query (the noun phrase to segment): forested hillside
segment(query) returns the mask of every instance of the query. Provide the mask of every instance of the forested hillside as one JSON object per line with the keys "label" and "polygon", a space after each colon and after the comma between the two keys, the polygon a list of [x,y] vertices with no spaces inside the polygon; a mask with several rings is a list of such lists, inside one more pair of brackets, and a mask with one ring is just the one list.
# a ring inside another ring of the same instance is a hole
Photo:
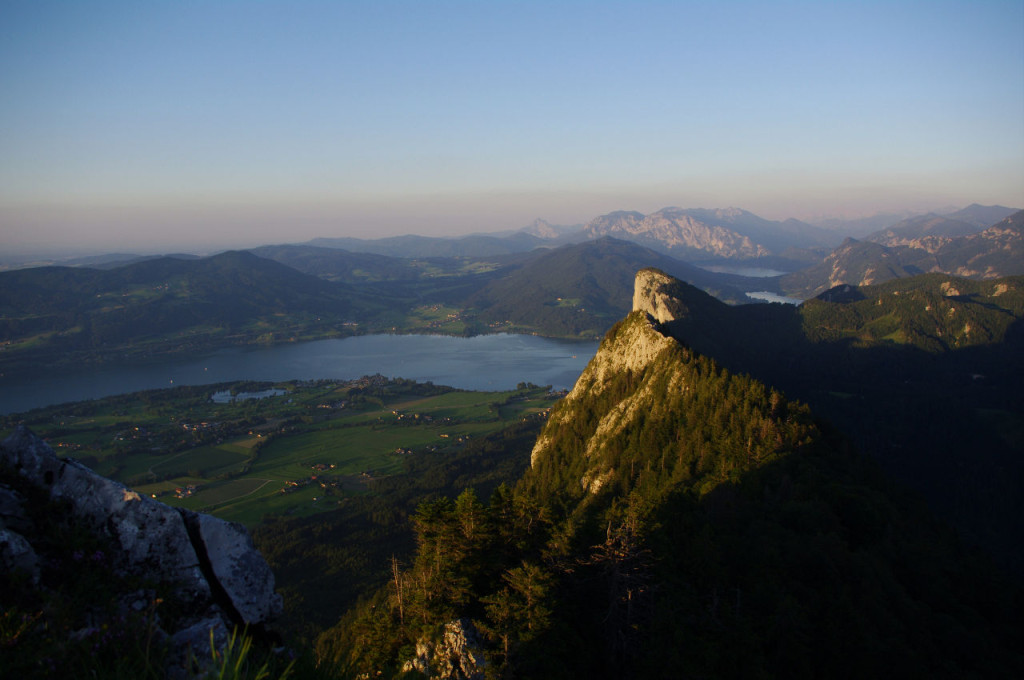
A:
{"label": "forested hillside", "polygon": [[100,363],[129,360],[149,360],[171,354],[195,354],[234,345],[268,344],[381,332],[436,333],[467,335],[506,331],[538,334],[551,337],[598,338],[628,309],[632,273],[642,267],[658,265],[731,302],[744,300],[743,291],[762,284],[757,280],[707,272],[634,244],[606,239],[592,243],[549,250],[482,257],[420,257],[407,259],[309,246],[268,246],[252,252],[228,252],[202,259],[154,258],[101,270],[83,267],[44,267],[0,272],[0,366],[11,371],[71,363]]}
{"label": "forested hillside", "polygon": [[924,495],[935,509],[973,543],[985,546],[1017,570],[1024,562],[1020,489],[1024,487],[1024,397],[1019,388],[1024,371],[1024,280],[1020,276],[979,282],[932,274],[869,287],[841,287],[796,307],[777,305],[729,307],[690,287],[682,288],[685,304],[701,311],[681,316],[667,326],[674,336],[734,371],[747,373],[804,401],[852,437],[860,449],[874,457],[895,477]]}
{"label": "forested hillside", "polygon": [[735,302],[745,298],[738,285],[742,278],[711,273],[632,243],[612,238],[603,238],[590,243],[562,247],[535,257],[500,277],[488,282],[462,303],[487,324],[505,324],[520,328],[558,328],[562,335],[600,337],[613,322],[629,310],[635,273],[640,268],[656,266],[686,279],[724,300]]}
{"label": "forested hillside", "polygon": [[673,339],[647,312],[662,308],[684,313],[693,308],[670,298],[679,283],[664,277],[668,290],[655,285],[662,305],[645,303],[610,331],[573,392],[556,407],[534,448],[531,467],[514,489],[500,488],[485,499],[470,491],[421,505],[414,520],[418,551],[409,564],[393,563],[388,585],[320,637],[320,661],[346,677],[437,670],[447,664],[496,677],[877,677],[881,676],[1010,677],[1024,670],[1015,642],[1020,635],[1019,590],[969,554],[920,505],[900,494],[838,433],[816,419],[808,407],[747,376],[738,375]]}
{"label": "forested hillside", "polygon": [[21,366],[39,363],[50,365],[64,361],[99,361],[159,355],[163,353],[203,350],[233,344],[282,340],[299,333],[307,336],[338,331],[344,323],[387,307],[388,299],[367,297],[340,284],[325,281],[280,264],[242,252],[229,252],[198,260],[159,258],[107,270],[63,267],[46,267],[0,273],[0,336],[5,342],[4,359],[20,362]]}

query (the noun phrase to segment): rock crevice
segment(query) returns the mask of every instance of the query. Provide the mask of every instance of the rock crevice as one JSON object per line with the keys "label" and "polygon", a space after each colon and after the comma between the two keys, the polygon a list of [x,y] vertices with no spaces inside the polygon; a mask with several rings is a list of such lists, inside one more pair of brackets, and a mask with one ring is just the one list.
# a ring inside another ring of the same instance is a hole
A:
{"label": "rock crevice", "polygon": [[[214,630],[216,638],[226,640],[226,631],[238,625],[257,633],[282,613],[282,598],[274,589],[274,576],[244,526],[200,513],[176,509],[140,494],[99,475],[74,460],[57,458],[51,447],[22,425],[0,445],[0,462],[30,484],[43,490],[51,499],[67,503],[74,523],[110,540],[115,550],[112,566],[120,574],[137,576],[169,586],[188,613],[179,623],[180,630],[163,631],[169,638],[191,645],[194,640],[209,640],[209,630]],[[19,508],[17,492],[0,493],[5,567],[26,569],[35,582],[38,578],[32,567],[34,531],[30,523],[19,519],[28,508]]]}

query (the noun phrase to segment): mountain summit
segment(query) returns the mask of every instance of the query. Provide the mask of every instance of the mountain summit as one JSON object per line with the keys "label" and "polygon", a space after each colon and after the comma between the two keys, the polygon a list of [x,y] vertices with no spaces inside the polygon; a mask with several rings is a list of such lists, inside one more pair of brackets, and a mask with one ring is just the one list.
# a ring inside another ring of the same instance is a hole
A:
{"label": "mountain summit", "polygon": [[[531,468],[543,475],[542,467],[550,464],[574,470],[582,490],[594,494],[615,480],[615,488],[628,490],[637,485],[671,485],[684,479],[694,483],[715,485],[728,479],[727,471],[742,470],[782,452],[796,450],[814,428],[805,407],[788,408],[782,395],[750,380],[730,377],[710,360],[686,347],[670,334],[669,325],[692,314],[688,299],[696,301],[705,296],[686,284],[656,269],[644,269],[636,274],[632,312],[609,331],[596,354],[571,391],[554,412],[531,453]],[[709,442],[721,436],[722,418],[727,418],[733,434],[746,442],[745,451],[728,450],[711,457],[700,454],[700,441]],[[718,412],[731,407],[732,399],[693,402],[698,387],[717,376],[725,380],[715,388],[738,392],[734,397],[745,403],[741,413]],[[638,432],[648,432],[652,438],[648,446],[631,446],[631,437]],[[700,415],[692,419],[678,417],[681,411]],[[659,458],[655,472],[649,455]]]}
{"label": "mountain summit", "polygon": [[794,249],[825,246],[832,247],[837,243],[836,235],[814,226],[792,219],[781,222],[771,221],[739,208],[713,209],[685,209],[677,207],[668,207],[647,215],[633,211],[618,211],[595,218],[584,226],[583,233],[586,238],[592,239],[610,236],[634,242],[679,258],[705,260],[734,259],[744,260],[783,254]]}
{"label": "mountain summit", "polygon": [[667,208],[645,216],[636,212],[616,212],[596,218],[584,227],[584,233],[589,239],[611,236],[628,240],[677,256],[696,256],[730,258],[754,258],[768,255],[769,251],[733,229],[698,218],[679,208]]}

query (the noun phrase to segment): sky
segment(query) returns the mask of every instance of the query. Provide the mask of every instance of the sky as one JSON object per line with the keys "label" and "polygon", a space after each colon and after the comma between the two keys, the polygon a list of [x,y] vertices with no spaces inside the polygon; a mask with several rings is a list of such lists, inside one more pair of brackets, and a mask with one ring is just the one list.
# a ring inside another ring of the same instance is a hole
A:
{"label": "sky", "polygon": [[350,2],[169,0],[104,1],[0,0],[0,253],[77,249],[83,252],[194,252],[341,236],[372,238],[410,233],[445,236],[518,229],[538,218],[557,224],[579,224],[611,210],[741,207],[771,219],[866,216],[875,212],[937,209],[977,203],[1024,207],[1024,0],[643,2],[491,1]]}

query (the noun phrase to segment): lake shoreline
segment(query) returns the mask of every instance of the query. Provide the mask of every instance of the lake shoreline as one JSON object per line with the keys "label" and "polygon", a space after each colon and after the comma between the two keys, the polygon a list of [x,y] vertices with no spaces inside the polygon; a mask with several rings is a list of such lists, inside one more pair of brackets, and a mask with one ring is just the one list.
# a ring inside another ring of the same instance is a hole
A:
{"label": "lake shoreline", "polygon": [[[240,340],[233,342],[222,337],[206,342],[195,336],[171,340],[163,340],[151,347],[140,345],[56,353],[49,351],[37,354],[18,352],[18,356],[9,356],[0,350],[0,376],[24,377],[37,372],[74,367],[92,366],[98,368],[114,365],[151,365],[163,362],[172,363],[195,357],[200,357],[226,350],[262,349],[329,340],[342,340],[347,338],[386,335],[405,335],[463,338],[508,334],[527,335],[554,340],[581,342],[599,341],[600,337],[591,338],[550,335],[513,329],[496,330],[492,332],[448,333],[417,329],[393,329],[384,330],[374,329],[349,332],[334,330],[328,333],[302,335],[266,342],[253,335],[236,336]],[[167,347],[176,343],[177,347]]]}
{"label": "lake shoreline", "polygon": [[500,391],[523,381],[569,389],[597,348],[598,341],[555,339],[532,335],[497,333],[468,336],[408,333],[380,333],[260,346],[246,345],[175,357],[164,356],[152,361],[132,361],[70,365],[0,374],[0,414],[20,413],[40,407],[162,387],[212,384],[242,380],[277,381],[316,379],[349,379],[375,374],[473,390]]}

